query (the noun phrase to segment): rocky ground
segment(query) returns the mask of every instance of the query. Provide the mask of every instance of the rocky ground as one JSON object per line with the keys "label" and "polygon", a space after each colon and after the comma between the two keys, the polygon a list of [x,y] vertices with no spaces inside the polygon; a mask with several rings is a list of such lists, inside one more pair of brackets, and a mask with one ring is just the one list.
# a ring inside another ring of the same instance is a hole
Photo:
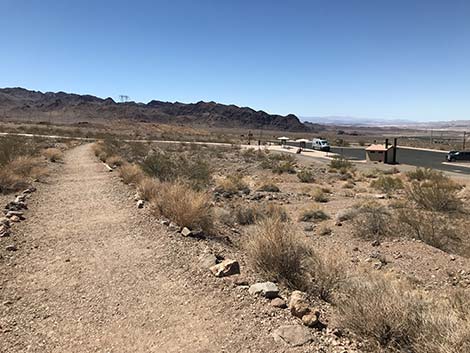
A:
{"label": "rocky ground", "polygon": [[[133,190],[122,184],[115,173],[110,173],[93,155],[88,144],[68,151],[62,164],[45,184],[41,184],[32,196],[25,198],[28,210],[23,210],[24,220],[11,226],[11,235],[0,238],[0,351],[5,352],[349,352],[360,350],[360,344],[343,337],[330,325],[327,329],[309,328],[297,317],[291,314],[292,308],[285,309],[281,299],[271,300],[265,290],[252,286],[254,275],[248,271],[244,258],[224,238],[209,241],[183,236],[176,230],[161,224],[146,207],[136,208]],[[239,261],[241,275],[218,278],[208,269],[216,262],[215,256]],[[324,321],[322,309],[306,308],[314,315],[309,317],[313,326],[317,326],[317,315]],[[300,294],[296,306],[306,306]],[[278,297],[287,297],[282,288]],[[1,199],[5,204],[15,198]]]}

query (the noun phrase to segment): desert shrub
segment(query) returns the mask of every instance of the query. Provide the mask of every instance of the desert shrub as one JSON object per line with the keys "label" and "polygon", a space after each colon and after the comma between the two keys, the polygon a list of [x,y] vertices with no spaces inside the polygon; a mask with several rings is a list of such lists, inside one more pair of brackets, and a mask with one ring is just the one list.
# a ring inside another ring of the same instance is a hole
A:
{"label": "desert shrub", "polygon": [[330,235],[332,233],[332,229],[328,226],[327,225],[323,225],[318,228],[318,235],[323,236]]}
{"label": "desert shrub", "polygon": [[299,221],[306,222],[316,222],[323,221],[329,219],[329,217],[324,211],[319,208],[310,208],[305,210],[301,213],[299,217]]}
{"label": "desert shrub", "polygon": [[366,339],[367,350],[387,352],[438,353],[455,353],[469,351],[470,347],[469,294],[462,291],[454,291],[449,293],[444,297],[432,297],[426,293],[415,290],[406,282],[399,282],[383,275],[370,273],[360,277],[350,278],[341,285],[342,295],[335,298],[335,303],[338,308],[338,318],[342,326],[359,336]]}
{"label": "desert shrub", "polygon": [[272,183],[266,183],[262,185],[258,188],[258,191],[265,192],[280,192],[280,190],[278,186],[276,184]]}
{"label": "desert shrub", "polygon": [[126,163],[119,168],[119,173],[122,179],[125,184],[137,184],[142,180],[145,175],[142,170],[139,166],[135,164]]}
{"label": "desert shrub", "polygon": [[160,182],[155,178],[150,177],[146,176],[143,176],[138,182],[137,189],[139,194],[142,199],[148,201],[152,201],[156,199],[159,195],[159,193],[161,189],[161,182]]}
{"label": "desert shrub", "polygon": [[394,177],[387,175],[382,175],[377,179],[372,181],[370,185],[374,188],[379,190],[385,193],[389,194],[400,189],[403,189],[403,182],[400,178]]}
{"label": "desert shrub", "polygon": [[286,222],[290,219],[285,209],[281,206],[275,205],[270,203],[266,205],[254,205],[239,207],[235,207],[233,211],[233,216],[236,221],[241,225],[247,225],[254,224],[259,221],[266,218],[277,218],[283,222]]}
{"label": "desert shrub", "polygon": [[342,326],[360,336],[376,343],[382,350],[387,349],[391,351],[406,351],[413,352],[412,345],[418,336],[423,323],[424,302],[407,284],[394,281],[384,276],[368,274],[362,277],[350,278],[342,288],[342,295],[338,298],[336,303],[339,311],[339,319]]}
{"label": "desert shrub", "polygon": [[234,174],[226,177],[222,179],[217,181],[217,186],[216,184],[215,192],[228,195],[234,195],[240,192],[247,194],[251,191],[248,185],[244,180],[243,176],[239,174]]}
{"label": "desert shrub", "polygon": [[213,233],[213,219],[214,215],[211,203],[211,199],[210,195],[204,192],[194,190],[186,184],[179,182],[166,182],[161,185],[159,193],[159,197],[154,200],[152,204],[155,212],[175,222],[180,226],[196,230],[201,230],[208,234]]}
{"label": "desert shrub", "polygon": [[251,234],[247,239],[246,248],[248,256],[255,268],[267,275],[270,279],[279,281],[291,287],[298,288],[304,288],[306,280],[305,274],[308,263],[305,262],[312,256],[312,251],[309,246],[305,243],[303,236],[294,228],[292,224],[284,222],[277,218],[266,218],[259,223]]}
{"label": "desert shrub", "polygon": [[326,193],[320,188],[315,188],[312,193],[312,196],[313,198],[316,202],[325,203],[329,201],[329,199]]}
{"label": "desert shrub", "polygon": [[355,187],[355,183],[352,181],[351,180],[347,181],[347,182],[343,184],[342,188],[347,189],[353,189]]}
{"label": "desert shrub", "polygon": [[299,179],[301,182],[306,183],[311,183],[315,181],[313,173],[314,172],[304,169],[297,173],[298,180]]}
{"label": "desert shrub", "polygon": [[470,254],[470,244],[464,242],[460,233],[455,217],[450,217],[446,214],[433,211],[418,210],[411,207],[396,208],[396,219],[394,232],[403,236],[411,237],[422,241],[427,244],[440,249],[444,251],[466,255]]}
{"label": "desert shrub", "polygon": [[419,207],[423,209],[437,211],[455,211],[460,209],[462,203],[457,194],[461,187],[449,178],[442,175],[440,177],[429,180],[421,181],[413,181],[407,189],[407,195],[409,200],[413,202]]}
{"label": "desert shrub", "polygon": [[295,166],[295,162],[289,161],[283,161],[273,166],[272,171],[274,173],[281,174],[286,173],[291,174],[295,174],[296,172]]}
{"label": "desert shrub", "polygon": [[340,260],[342,256],[338,256],[338,253],[331,251],[324,251],[320,254],[313,252],[309,259],[308,274],[309,281],[308,286],[308,290],[324,301],[331,302],[335,296],[335,292],[339,292],[342,284],[344,282],[347,275],[346,269],[344,263]]}
{"label": "desert shrub", "polygon": [[359,213],[358,208],[354,207],[346,209],[344,209],[338,212],[335,217],[336,221],[341,222],[342,222],[354,219],[357,215]]}
{"label": "desert shrub", "polygon": [[4,166],[11,162],[15,159],[21,156],[34,156],[38,148],[39,144],[34,140],[10,136],[0,136],[0,167]]}
{"label": "desert shrub", "polygon": [[443,176],[442,172],[437,171],[430,168],[419,168],[419,167],[415,169],[415,170],[407,172],[406,175],[410,181],[419,181],[432,180],[436,180],[442,178]]}
{"label": "desert shrub", "polygon": [[329,166],[331,169],[342,170],[346,170],[346,171],[352,168],[353,166],[351,162],[345,158],[341,156],[334,156],[331,161],[330,160]]}
{"label": "desert shrub", "polygon": [[47,159],[52,162],[56,162],[62,160],[63,158],[63,153],[60,149],[56,148],[48,148],[42,151],[42,155]]}
{"label": "desert shrub", "polygon": [[43,164],[43,162],[40,158],[24,156],[21,156],[11,161],[0,170],[0,193],[7,193],[17,191],[28,186],[30,182],[43,176],[47,173],[47,171]]}
{"label": "desert shrub", "polygon": [[396,167],[391,167],[393,168],[386,169],[381,171],[382,174],[385,175],[390,175],[399,174],[400,172],[398,168]]}
{"label": "desert shrub", "polygon": [[376,202],[369,202],[357,207],[357,214],[354,219],[353,232],[354,235],[361,238],[368,239],[379,240],[390,235],[390,231],[389,227],[391,215],[385,206],[383,206]]}
{"label": "desert shrub", "polygon": [[211,172],[208,163],[197,156],[190,159],[184,156],[171,153],[167,153],[156,151],[156,152],[149,154],[143,161],[141,165],[144,172],[151,176],[158,178],[161,181],[175,181],[179,179],[184,179],[190,182],[195,189],[200,189],[209,184],[211,177]]}
{"label": "desert shrub", "polygon": [[118,167],[122,166],[125,162],[122,157],[116,156],[111,156],[106,159],[107,164],[112,167]]}

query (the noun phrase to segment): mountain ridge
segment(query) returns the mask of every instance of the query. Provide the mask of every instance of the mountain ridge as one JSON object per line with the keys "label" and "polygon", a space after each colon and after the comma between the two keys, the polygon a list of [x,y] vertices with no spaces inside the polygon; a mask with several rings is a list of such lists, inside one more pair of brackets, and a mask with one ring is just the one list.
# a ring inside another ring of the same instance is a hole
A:
{"label": "mountain ridge", "polygon": [[240,107],[232,104],[228,105],[214,102],[181,103],[152,100],[148,103],[130,102],[123,102],[119,103],[110,98],[102,98],[87,94],[83,95],[63,92],[45,92],[29,90],[21,87],[0,88],[0,118],[6,119],[33,120],[47,120],[53,117],[56,122],[69,122],[125,119],[129,120],[160,123],[171,123],[197,125],[224,128],[265,129],[292,131],[309,131],[308,127],[302,123],[298,117],[293,114],[285,115],[269,114],[261,110],[257,111],[248,107]]}

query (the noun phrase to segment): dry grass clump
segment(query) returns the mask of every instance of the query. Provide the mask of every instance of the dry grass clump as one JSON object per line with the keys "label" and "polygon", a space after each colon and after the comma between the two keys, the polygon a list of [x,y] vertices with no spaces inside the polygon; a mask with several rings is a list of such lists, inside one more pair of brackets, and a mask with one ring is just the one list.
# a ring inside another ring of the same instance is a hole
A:
{"label": "dry grass clump", "polygon": [[48,148],[44,150],[43,149],[42,154],[43,156],[50,161],[54,163],[54,162],[61,161],[63,158],[63,153],[60,149],[56,148]]}
{"label": "dry grass clump", "polygon": [[225,194],[228,196],[234,195],[240,192],[245,193],[249,193],[250,189],[248,185],[244,180],[242,175],[237,174],[233,174],[235,175],[230,175],[224,178],[217,181],[217,185],[215,189],[216,193]]}
{"label": "dry grass clump", "polygon": [[278,186],[276,184],[272,183],[266,183],[262,185],[258,188],[258,191],[265,192],[280,192],[280,190]]}
{"label": "dry grass clump", "polygon": [[361,277],[350,278],[341,287],[342,295],[334,302],[338,306],[340,325],[370,342],[368,349],[383,352],[443,353],[467,352],[470,348],[470,312],[469,308],[470,300],[468,294],[461,291],[449,292],[446,298],[432,296],[427,293],[415,290],[407,282],[400,282],[383,275],[370,273]]}
{"label": "dry grass clump", "polygon": [[330,161],[329,166],[330,168],[334,170],[345,171],[352,169],[353,165],[350,161],[343,157],[339,156],[334,156],[332,160]]}
{"label": "dry grass clump", "polygon": [[462,203],[458,196],[458,192],[462,187],[449,178],[441,174],[439,177],[433,177],[433,179],[421,181],[413,181],[407,189],[407,193],[408,199],[418,206],[420,208],[427,210],[446,212],[460,210]]}
{"label": "dry grass clump", "polygon": [[210,235],[213,230],[213,210],[211,206],[211,196],[204,192],[196,191],[186,184],[179,182],[166,182],[161,184],[159,192],[159,197],[154,199],[152,204],[157,213],[167,218],[172,220],[182,227],[187,227],[196,230],[201,230]]}
{"label": "dry grass clump", "polygon": [[299,217],[299,221],[306,222],[318,222],[326,220],[330,218],[324,211],[317,207],[313,207],[305,210],[301,213]]}
{"label": "dry grass clump", "polygon": [[270,204],[260,205],[239,206],[234,208],[233,213],[233,217],[238,224],[243,225],[247,225],[254,224],[259,221],[266,218],[279,218],[282,222],[286,222],[290,219],[284,207],[277,205],[269,203]]}
{"label": "dry grass clump", "polygon": [[255,267],[266,275],[272,280],[276,280],[294,288],[305,288],[306,280],[305,274],[308,266],[308,260],[312,255],[312,250],[305,242],[300,232],[295,229],[292,224],[283,222],[278,218],[266,218],[259,223],[249,237],[246,243],[246,249],[250,260]]}
{"label": "dry grass clump", "polygon": [[106,163],[110,166],[116,168],[114,167],[119,167],[126,163],[125,162],[124,159],[120,157],[115,155],[116,156],[111,156],[106,159]]}
{"label": "dry grass clump", "polygon": [[299,179],[301,182],[306,183],[313,183],[315,180],[314,176],[312,171],[305,169],[304,169],[297,173],[298,180]]}
{"label": "dry grass clump", "polygon": [[325,203],[329,201],[329,199],[326,192],[321,188],[315,188],[312,193],[312,196],[315,201],[321,203]]}
{"label": "dry grass clump", "polygon": [[339,319],[343,327],[364,338],[371,340],[378,346],[379,350],[402,351],[413,352],[412,347],[415,340],[419,336],[423,321],[425,303],[419,295],[413,292],[407,284],[394,281],[382,275],[375,275],[370,274],[360,277],[350,278],[342,288],[342,295],[338,297],[336,302],[339,312]]}
{"label": "dry grass clump", "polygon": [[442,172],[437,171],[430,168],[421,168],[417,167],[414,171],[410,171],[406,173],[406,175],[410,181],[419,181],[432,180],[436,180],[442,178],[443,175]]}
{"label": "dry grass clump", "polygon": [[379,190],[383,192],[383,193],[390,194],[398,190],[403,189],[404,185],[402,180],[401,179],[397,177],[393,177],[389,175],[382,175],[377,179],[372,181],[370,185],[371,187]]}
{"label": "dry grass clump", "polygon": [[142,169],[149,175],[157,178],[161,181],[167,181],[171,182],[181,179],[189,182],[194,189],[201,189],[209,185],[211,178],[211,171],[207,162],[203,160],[202,155],[196,154],[192,155],[189,157],[184,154],[172,153],[166,153],[162,151],[154,151],[145,158],[142,163]]}
{"label": "dry grass clump", "polygon": [[376,202],[367,202],[357,207],[357,213],[354,217],[354,225],[353,232],[355,236],[370,240],[380,240],[383,238],[387,237],[391,234],[389,226],[390,222],[391,214],[386,207]]}
{"label": "dry grass clump", "polygon": [[145,175],[141,168],[139,166],[135,164],[126,163],[119,168],[119,173],[122,179],[125,184],[137,184],[143,179]]}
{"label": "dry grass clump", "polygon": [[138,182],[137,190],[141,198],[146,201],[154,201],[159,195],[161,188],[161,183],[157,179],[146,176],[143,176]]}
{"label": "dry grass clump", "polygon": [[17,191],[28,186],[30,182],[43,176],[46,175],[47,171],[43,164],[43,162],[40,158],[24,156],[20,156],[8,163],[0,169],[0,193],[7,193]]}

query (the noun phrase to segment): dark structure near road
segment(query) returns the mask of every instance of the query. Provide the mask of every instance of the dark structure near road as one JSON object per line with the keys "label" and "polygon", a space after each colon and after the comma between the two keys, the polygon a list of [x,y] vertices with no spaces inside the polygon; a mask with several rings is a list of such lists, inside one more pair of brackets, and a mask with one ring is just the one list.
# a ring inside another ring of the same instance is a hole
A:
{"label": "dark structure near road", "polygon": [[379,162],[387,164],[397,164],[397,156],[396,152],[397,148],[397,140],[395,137],[393,146],[389,145],[389,141],[387,138],[385,141],[385,145],[377,144],[373,144],[366,148],[366,160],[373,162]]}

